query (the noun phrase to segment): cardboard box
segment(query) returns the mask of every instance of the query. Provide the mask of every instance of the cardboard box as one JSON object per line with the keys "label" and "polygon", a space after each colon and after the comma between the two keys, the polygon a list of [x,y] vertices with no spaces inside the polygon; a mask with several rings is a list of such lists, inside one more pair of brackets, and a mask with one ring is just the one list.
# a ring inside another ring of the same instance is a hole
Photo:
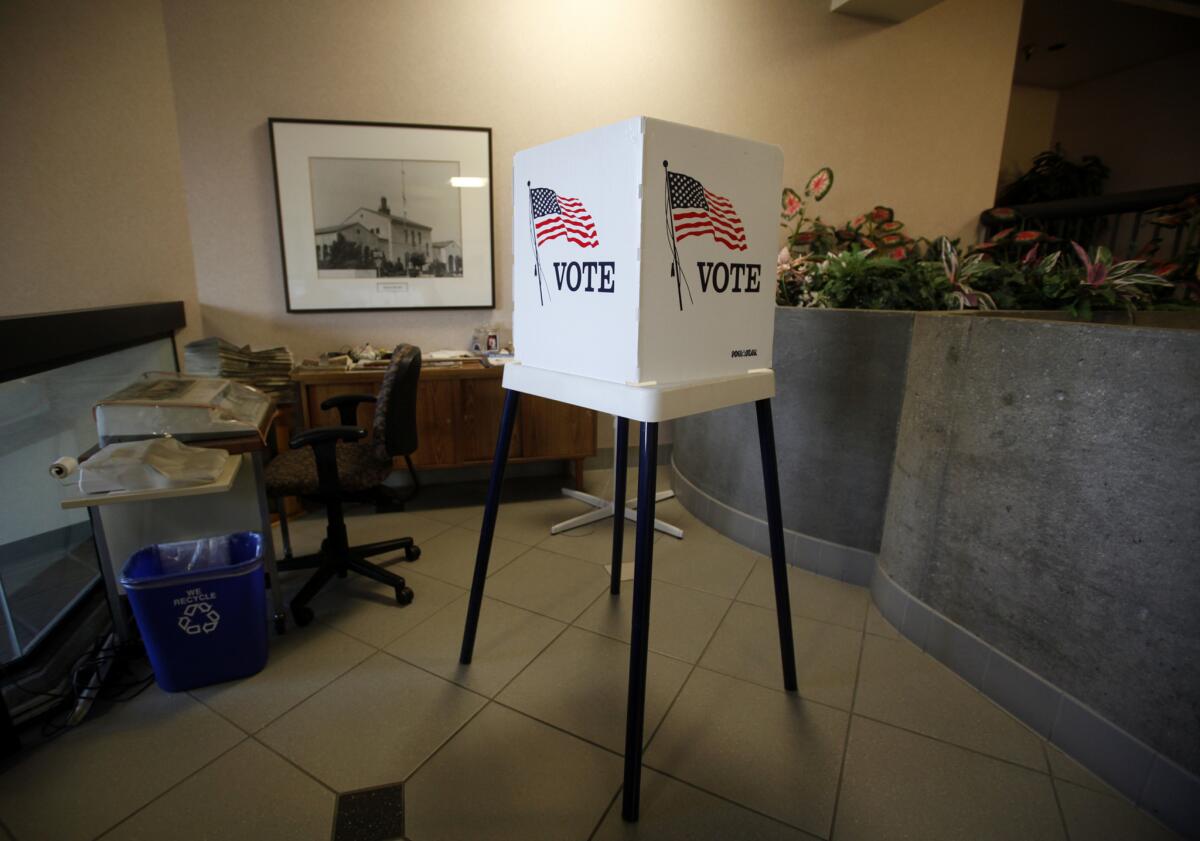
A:
{"label": "cardboard box", "polygon": [[620,383],[677,383],[725,377],[771,366],[782,153],[778,147],[641,116],[525,150],[514,156],[514,337],[516,357],[524,365]]}

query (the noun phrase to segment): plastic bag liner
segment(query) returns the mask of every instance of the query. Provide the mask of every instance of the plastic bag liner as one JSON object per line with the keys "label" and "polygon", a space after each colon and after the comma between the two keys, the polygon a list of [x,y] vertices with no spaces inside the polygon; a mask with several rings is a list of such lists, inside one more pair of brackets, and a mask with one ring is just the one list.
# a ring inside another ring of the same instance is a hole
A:
{"label": "plastic bag liner", "polygon": [[153,545],[139,550],[126,562],[119,580],[126,590],[158,683],[167,692],[181,691],[254,674],[266,666],[268,617],[262,561],[263,537],[257,532],[240,532],[229,535]]}
{"label": "plastic bag liner", "polygon": [[158,544],[140,550],[133,555],[122,570],[121,583],[127,590],[144,589],[239,575],[256,565],[261,567],[262,536],[255,532],[240,532],[224,536]]}
{"label": "plastic bag liner", "polygon": [[80,465],[79,486],[84,493],[168,488],[201,484],[214,481],[221,472],[230,456],[225,450],[187,446],[173,438],[167,437],[124,443],[110,444],[102,448]]}

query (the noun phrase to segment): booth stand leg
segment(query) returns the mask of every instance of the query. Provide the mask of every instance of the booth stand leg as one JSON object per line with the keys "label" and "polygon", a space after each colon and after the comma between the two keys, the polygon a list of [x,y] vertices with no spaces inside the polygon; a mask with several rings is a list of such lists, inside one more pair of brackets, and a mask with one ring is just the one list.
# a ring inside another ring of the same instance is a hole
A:
{"label": "booth stand leg", "polygon": [[500,426],[491,473],[472,583],[459,663],[467,664],[471,662],[498,510],[500,493],[511,441],[512,432],[519,401],[519,392],[506,390]]}
{"label": "booth stand leg", "polygon": [[[637,821],[639,812],[640,787],[651,592],[654,525],[658,423],[643,422],[641,427],[632,619],[632,625],[625,749],[622,818],[627,821]],[[619,566],[614,561],[614,571]]]}
{"label": "booth stand leg", "polygon": [[797,684],[788,586],[776,454],[770,398],[756,401],[756,408],[763,472],[772,567],[773,572],[784,686],[786,691],[793,692],[797,690]]}
{"label": "booth stand leg", "polygon": [[[614,449],[614,500],[625,500],[626,488],[626,474],[629,422],[627,418],[617,417],[616,422]],[[610,593],[614,595],[619,594],[623,550],[624,516],[613,516],[613,538]]]}

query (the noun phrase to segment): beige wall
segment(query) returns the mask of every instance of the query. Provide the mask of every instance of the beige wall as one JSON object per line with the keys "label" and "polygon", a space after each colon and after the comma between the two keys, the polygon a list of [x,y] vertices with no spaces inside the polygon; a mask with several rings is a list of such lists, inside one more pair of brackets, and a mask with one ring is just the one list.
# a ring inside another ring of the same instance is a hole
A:
{"label": "beige wall", "polygon": [[1097,154],[1112,170],[1105,192],[1114,193],[1200,181],[1200,95],[1196,80],[1200,77],[1200,49],[1092,80],[1061,92],[1054,135],[1074,160],[1085,154]]}
{"label": "beige wall", "polygon": [[53,4],[7,0],[0,5],[0,114],[4,129],[0,134],[0,314],[9,315],[119,304],[181,299],[186,305],[188,324],[183,340],[199,335],[199,311],[182,183],[177,130],[161,8],[154,0],[73,1]]}
{"label": "beige wall", "polygon": [[[386,345],[404,339],[429,348],[465,345],[477,323],[510,322],[511,156],[530,145],[641,113],[780,144],[786,153],[786,180],[797,185],[822,163],[835,167],[838,183],[820,210],[828,219],[846,218],[876,203],[891,203],[917,233],[967,232],[994,195],[1020,15],[1020,0],[948,0],[902,24],[886,27],[829,13],[827,0],[687,0],[586,2],[435,0],[336,2],[329,0],[266,0],[262,2],[165,0],[164,7],[199,294],[206,330],[239,342],[286,342],[300,355],[367,339]],[[286,314],[266,120],[270,116],[492,126],[498,311]]]}
{"label": "beige wall", "polygon": [[1005,128],[999,180],[1000,185],[1008,184],[1030,168],[1036,155],[1052,147],[1059,91],[1023,85],[1013,85]]}

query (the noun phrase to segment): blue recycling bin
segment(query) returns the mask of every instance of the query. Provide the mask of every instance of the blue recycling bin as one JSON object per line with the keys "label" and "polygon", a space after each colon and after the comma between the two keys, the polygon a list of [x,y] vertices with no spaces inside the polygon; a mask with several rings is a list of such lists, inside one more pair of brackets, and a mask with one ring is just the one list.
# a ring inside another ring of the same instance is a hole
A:
{"label": "blue recycling bin", "polygon": [[159,686],[170,693],[249,676],[265,667],[268,651],[268,622],[262,554],[262,535],[255,532],[240,532],[224,536],[153,545],[137,551],[124,566],[120,580],[127,593]]}

